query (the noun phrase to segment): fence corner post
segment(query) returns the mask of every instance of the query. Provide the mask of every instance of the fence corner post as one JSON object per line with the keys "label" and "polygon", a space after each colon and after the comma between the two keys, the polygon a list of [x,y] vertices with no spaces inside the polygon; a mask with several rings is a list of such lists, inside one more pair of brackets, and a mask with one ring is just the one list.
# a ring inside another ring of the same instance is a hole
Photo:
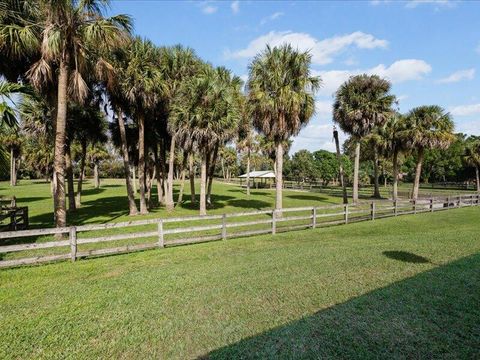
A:
{"label": "fence corner post", "polygon": [[275,208],[272,212],[272,235],[276,234],[276,210]]}
{"label": "fence corner post", "polygon": [[375,202],[372,202],[371,205],[371,220],[375,220]]}
{"label": "fence corner post", "polygon": [[222,235],[222,240],[226,240],[227,239],[227,235],[226,218],[226,214],[223,214],[222,217],[222,230],[221,237]]}
{"label": "fence corner post", "polygon": [[318,208],[314,207],[312,209],[312,226],[311,224],[312,229],[315,229],[316,227],[317,213],[317,209]]}
{"label": "fence corner post", "polygon": [[163,219],[159,219],[158,225],[158,245],[160,248],[164,248],[164,240],[163,223]]}
{"label": "fence corner post", "polygon": [[71,261],[74,262],[76,261],[77,251],[77,231],[75,226],[71,226],[69,230],[69,237],[71,252]]}

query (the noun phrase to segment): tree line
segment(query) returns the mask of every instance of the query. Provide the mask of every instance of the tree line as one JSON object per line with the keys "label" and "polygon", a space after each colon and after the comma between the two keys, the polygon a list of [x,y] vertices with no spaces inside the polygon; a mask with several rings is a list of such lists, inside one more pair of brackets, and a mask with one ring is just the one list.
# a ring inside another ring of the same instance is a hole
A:
{"label": "tree line", "polygon": [[[81,203],[82,184],[91,164],[98,187],[99,164],[115,158],[120,161],[127,192],[129,215],[146,214],[152,207],[163,206],[171,212],[182,200],[185,177],[190,179],[192,202],[196,202],[194,180],[198,163],[200,178],[199,211],[203,216],[211,202],[213,177],[218,163],[225,177],[231,177],[233,165],[239,162],[227,145],[235,144],[248,173],[258,159],[258,148],[273,165],[276,176],[276,209],[282,208],[282,178],[290,169],[284,163],[292,138],[310,121],[315,111],[315,93],[321,85],[321,78],[311,75],[311,53],[296,50],[291,46],[267,47],[252,59],[246,84],[225,67],[215,67],[199,58],[192,49],[181,46],[163,47],[134,35],[132,20],[128,15],[105,16],[108,0],[0,0],[0,73],[3,77],[0,95],[11,99],[0,104],[2,147],[0,154],[0,164],[8,158],[13,185],[20,162],[30,170],[32,175],[51,179],[56,227],[67,224],[67,210],[74,211]],[[395,197],[400,164],[412,153],[416,159],[414,197],[418,195],[418,185],[431,149],[447,149],[455,140],[451,116],[438,106],[419,107],[402,116],[394,108],[397,99],[390,92],[390,82],[377,76],[359,75],[351,78],[337,90],[333,110],[334,122],[351,137],[344,146],[345,154],[335,153],[340,181],[346,186],[351,168],[348,155],[353,152],[353,202],[357,201],[361,160],[372,159],[376,197],[381,159],[391,159]],[[331,155],[319,152],[313,156],[331,179]],[[308,165],[308,154],[300,153],[292,171],[300,175]],[[479,146],[468,146],[471,166],[478,168]],[[174,199],[174,178],[183,179],[180,194]],[[136,176],[139,184],[139,205],[135,200]],[[22,94],[19,101],[11,94]],[[155,184],[157,195],[152,197]],[[74,189],[74,176],[78,185]]]}

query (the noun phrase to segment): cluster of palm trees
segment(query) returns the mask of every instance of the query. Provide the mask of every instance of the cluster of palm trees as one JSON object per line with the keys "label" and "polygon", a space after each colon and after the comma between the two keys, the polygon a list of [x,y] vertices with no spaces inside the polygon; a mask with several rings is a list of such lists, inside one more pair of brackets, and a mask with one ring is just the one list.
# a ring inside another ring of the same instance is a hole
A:
{"label": "cluster of palm trees", "polygon": [[[200,158],[200,214],[205,214],[211,201],[212,183],[217,159],[221,156],[224,171],[227,175],[230,163],[237,160],[225,148],[225,144],[235,141],[238,149],[247,153],[247,174],[250,170],[250,157],[256,146],[256,133],[263,134],[262,147],[275,162],[276,184],[276,209],[282,208],[282,178],[284,153],[291,144],[290,140],[308,123],[315,111],[315,94],[322,81],[311,74],[311,53],[298,51],[289,45],[267,47],[252,60],[245,89],[239,77],[222,67],[214,67],[198,58],[193,50],[181,46],[159,47],[148,40],[133,36],[131,19],[126,15],[104,16],[107,0],[0,0],[0,72],[7,81],[2,82],[0,93],[20,92],[26,94],[19,107],[23,130],[33,135],[34,141],[41,148],[53,147],[52,170],[55,223],[61,227],[66,225],[67,207],[72,211],[81,204],[82,185],[87,159],[95,164],[94,171],[98,176],[98,164],[106,155],[105,150],[95,145],[107,142],[106,131],[109,126],[111,140],[119,150],[122,160],[130,215],[147,213],[152,206],[163,205],[170,211],[183,200],[183,182],[176,202],[173,189],[174,177],[180,168],[183,181],[188,168],[192,203],[196,202],[194,158]],[[447,147],[453,139],[453,124],[448,114],[438,106],[418,107],[403,116],[393,109],[397,99],[390,92],[390,82],[377,76],[359,75],[351,78],[338,89],[333,109],[334,121],[348,134],[355,149],[355,168],[353,202],[358,201],[358,179],[361,143],[372,153],[375,166],[375,195],[379,197],[378,164],[380,157],[392,157],[394,165],[394,198],[397,190],[398,169],[403,153],[416,151],[418,162],[413,197],[417,196],[424,149],[436,147]],[[7,104],[0,104],[1,122],[11,127],[16,123],[15,111]],[[77,190],[74,189],[72,162],[77,159],[80,169]],[[138,208],[135,201],[136,183],[135,179],[136,169],[138,173],[140,199]],[[152,191],[156,182],[158,204],[153,202]],[[476,164],[478,159],[472,155],[468,161]],[[28,151],[33,160],[39,154]],[[478,149],[471,149],[476,157]]]}
{"label": "cluster of palm trees", "polygon": [[374,165],[374,197],[380,197],[379,182],[379,158],[383,157],[391,159],[393,164],[393,200],[398,198],[398,182],[399,172],[402,156],[408,153],[412,153],[416,155],[417,162],[411,199],[416,200],[418,196],[422,165],[426,149],[441,148],[445,149],[455,140],[454,125],[450,115],[437,105],[416,107],[404,115],[395,110],[396,97],[390,93],[391,85],[387,80],[375,75],[368,75],[364,74],[352,77],[337,90],[333,109],[334,120],[346,134],[350,135],[349,144],[354,147],[355,159],[354,165],[353,198],[355,204],[358,200],[358,186],[360,154],[361,144],[369,153]]}

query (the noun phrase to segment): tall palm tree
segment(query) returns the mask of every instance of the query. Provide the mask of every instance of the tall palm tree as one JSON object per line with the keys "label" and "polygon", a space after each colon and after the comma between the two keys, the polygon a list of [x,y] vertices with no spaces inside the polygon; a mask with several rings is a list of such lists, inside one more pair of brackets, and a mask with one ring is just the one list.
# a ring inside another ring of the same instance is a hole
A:
{"label": "tall palm tree", "polygon": [[421,173],[425,150],[435,148],[446,149],[456,139],[453,133],[454,129],[454,124],[449,113],[446,113],[444,109],[436,105],[430,106],[422,106],[414,108],[407,114],[405,128],[402,132],[402,136],[407,146],[416,151],[417,162],[415,172],[415,177],[412,194],[412,199],[417,200],[418,196]]}
{"label": "tall palm tree", "polygon": [[64,0],[40,0],[36,2],[38,14],[38,21],[33,23],[28,22],[21,26],[17,24],[1,24],[2,43],[15,50],[18,57],[29,56],[33,53],[38,52],[40,57],[31,67],[27,74],[30,81],[36,89],[41,89],[46,85],[54,84],[56,92],[55,111],[55,155],[54,159],[55,184],[54,207],[56,227],[66,227],[65,180],[65,154],[67,111],[68,101],[72,99],[82,103],[89,91],[84,78],[84,74],[91,74],[95,68],[105,64],[104,60],[99,57],[99,49],[115,46],[125,40],[126,36],[130,31],[130,17],[123,15],[119,15],[108,18],[103,17],[103,11],[109,0],[92,0],[86,1]]}
{"label": "tall palm tree", "polygon": [[250,194],[250,173],[251,157],[251,153],[256,151],[256,138],[254,133],[251,115],[249,110],[247,101],[246,97],[242,96],[239,103],[239,108],[241,117],[237,143],[237,150],[242,151],[246,151],[246,160],[247,158],[246,167],[246,193],[248,197]]}
{"label": "tall palm tree", "polygon": [[339,124],[341,130],[353,137],[355,141],[355,158],[353,188],[353,203],[358,202],[359,166],[360,158],[360,140],[371,132],[375,128],[383,125],[393,112],[392,106],[395,101],[395,97],[389,93],[391,85],[387,80],[383,79],[376,75],[364,75],[352,76],[349,80],[340,86],[336,93],[333,108],[333,117],[335,122]]}
{"label": "tall palm tree", "polygon": [[131,44],[128,50],[128,64],[123,73],[122,88],[131,108],[132,116],[136,121],[138,126],[138,156],[139,162],[138,166],[140,195],[140,213],[144,214],[148,213],[146,198],[145,148],[145,122],[147,118],[155,108],[160,98],[163,84],[162,74],[157,64],[158,51],[150,41],[136,38]]}
{"label": "tall palm tree", "polygon": [[476,184],[477,192],[480,192],[480,140],[477,140],[467,145],[463,159],[464,163],[469,166],[475,169],[476,180]]}
{"label": "tall palm tree", "polygon": [[315,110],[314,94],[320,85],[320,78],[312,76],[310,67],[312,55],[308,52],[301,52],[293,49],[291,45],[284,45],[272,48],[267,45],[266,49],[255,57],[249,67],[249,77],[247,85],[248,93],[248,101],[252,111],[254,126],[267,137],[273,140],[276,146],[276,209],[282,209],[283,163],[284,150],[282,142],[298,134],[301,128],[305,126],[313,115]]}

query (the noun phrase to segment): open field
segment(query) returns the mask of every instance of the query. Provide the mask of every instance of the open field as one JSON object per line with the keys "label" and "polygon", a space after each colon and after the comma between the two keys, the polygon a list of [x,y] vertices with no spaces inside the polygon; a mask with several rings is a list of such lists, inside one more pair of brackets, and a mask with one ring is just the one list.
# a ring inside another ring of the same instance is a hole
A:
{"label": "open field", "polygon": [[474,358],[480,356],[480,272],[479,208],[475,207],[320,229],[265,236],[100,258],[92,260],[0,271],[0,358],[119,358],[190,358],[204,355],[213,358],[232,358],[240,356],[253,358],[306,357]]}

